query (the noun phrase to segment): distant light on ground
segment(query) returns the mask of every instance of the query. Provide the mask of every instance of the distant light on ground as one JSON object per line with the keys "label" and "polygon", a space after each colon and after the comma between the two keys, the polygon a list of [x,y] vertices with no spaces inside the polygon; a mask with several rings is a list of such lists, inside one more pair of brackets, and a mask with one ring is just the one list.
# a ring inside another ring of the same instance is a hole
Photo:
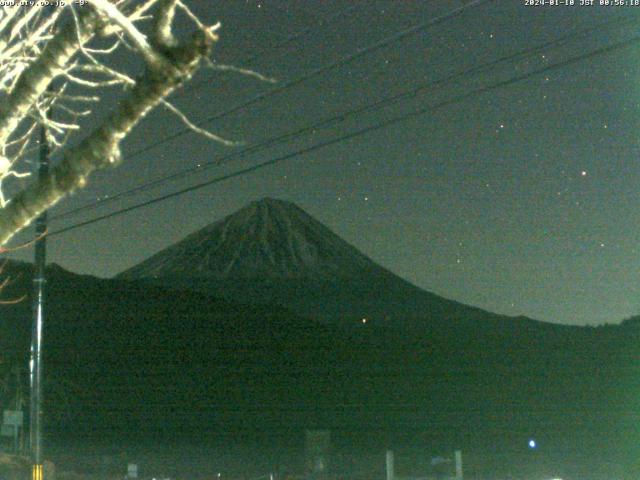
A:
{"label": "distant light on ground", "polygon": [[362,323],[365,324],[367,323],[367,319],[366,318],[362,318]]}
{"label": "distant light on ground", "polygon": [[537,444],[535,440],[531,439],[528,443],[529,447],[533,449],[537,447]]}

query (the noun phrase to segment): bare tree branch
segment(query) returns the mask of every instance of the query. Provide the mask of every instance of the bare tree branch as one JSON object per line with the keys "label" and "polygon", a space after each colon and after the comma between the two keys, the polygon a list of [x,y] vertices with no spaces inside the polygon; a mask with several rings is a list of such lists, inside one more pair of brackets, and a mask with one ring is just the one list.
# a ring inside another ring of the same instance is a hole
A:
{"label": "bare tree branch", "polygon": [[225,139],[203,128],[199,127],[189,120],[187,116],[171,103],[165,100],[162,100],[162,104],[169,110],[173,113],[190,129],[196,133],[205,137],[209,139],[223,144],[227,146],[237,146],[241,145],[241,142],[236,142]]}
{"label": "bare tree branch", "polygon": [[[137,123],[153,108],[161,103],[196,133],[227,145],[237,145],[197,126],[180,110],[165,98],[190,77],[208,57],[220,25],[207,26],[180,0],[88,0],[88,5],[79,8],[68,2],[65,8],[50,9],[40,6],[29,9],[0,6],[0,247],[41,213],[78,188],[83,187],[93,171],[117,164],[120,159],[120,143]],[[45,127],[47,140],[54,151],[62,152],[62,158],[49,172],[6,200],[2,189],[4,179],[26,177],[28,173],[19,171],[16,164],[32,152],[36,126]],[[115,110],[91,132],[72,147],[66,145],[73,132],[84,132],[79,118],[91,115],[104,87],[123,86],[123,92]],[[107,63],[121,44],[143,59],[146,71],[138,78],[121,68]],[[184,15],[196,28],[191,40],[179,42],[172,31],[176,15]],[[271,81],[254,72],[223,65],[218,69],[232,71]],[[53,119],[47,114],[52,108],[57,112]],[[146,24],[142,21],[150,18],[155,20]],[[111,36],[114,42],[105,46]]]}
{"label": "bare tree branch", "polygon": [[198,67],[202,59],[208,55],[212,46],[211,36],[199,30],[188,44],[166,49],[163,62],[168,66],[159,70],[150,69],[140,78],[116,111],[98,128],[77,146],[67,150],[62,161],[43,179],[32,184],[13,198],[6,207],[0,210],[0,245],[4,244],[18,231],[27,225],[42,212],[55,204],[66,195],[85,185],[89,175],[94,171],[117,163],[120,159],[119,146],[120,142],[141,119],[184,81],[189,79]]}
{"label": "bare tree branch", "polygon": [[135,47],[148,64],[156,68],[162,68],[164,60],[151,46],[147,40],[146,36],[138,30],[130,19],[120,12],[120,10],[108,0],[89,0],[96,8],[116,24],[129,38]]}
{"label": "bare tree branch", "polygon": [[98,22],[95,16],[89,13],[81,15],[78,33],[74,26],[69,24],[51,40],[38,58],[21,74],[16,86],[6,100],[0,104],[0,145],[4,144],[15,130],[20,122],[26,115],[54,78],[64,72],[64,67],[78,50],[78,36],[85,42],[94,35],[98,27]]}

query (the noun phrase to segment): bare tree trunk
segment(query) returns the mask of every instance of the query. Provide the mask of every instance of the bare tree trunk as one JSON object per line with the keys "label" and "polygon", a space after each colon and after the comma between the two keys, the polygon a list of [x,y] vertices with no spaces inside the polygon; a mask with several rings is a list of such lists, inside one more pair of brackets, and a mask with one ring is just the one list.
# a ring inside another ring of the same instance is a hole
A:
{"label": "bare tree trunk", "polygon": [[27,115],[36,102],[44,93],[51,81],[63,72],[70,59],[77,53],[81,46],[80,42],[86,42],[91,39],[98,29],[99,21],[94,13],[89,12],[83,13],[79,17],[79,28],[72,24],[68,24],[49,42],[40,55],[22,74],[15,88],[0,105],[0,145],[4,145],[20,123]]}
{"label": "bare tree trunk", "polygon": [[[121,102],[117,110],[99,127],[95,130],[77,146],[66,151],[63,160],[43,179],[35,182],[11,199],[4,209],[0,209],[0,245],[4,244],[18,231],[26,226],[42,212],[51,207],[68,194],[85,185],[88,176],[94,171],[114,164],[119,161],[119,143],[143,117],[184,81],[189,79],[198,67],[201,60],[210,53],[213,38],[198,30],[190,43],[181,46],[166,49],[161,54],[165,60],[161,69],[151,68],[138,80],[128,96]],[[54,68],[52,58],[69,58],[71,47],[59,46],[40,69],[42,73],[33,75],[42,79],[36,81],[37,86],[25,97],[31,99],[41,87],[46,88],[43,78],[49,77]],[[18,118],[2,123],[0,118],[0,134],[20,119]],[[23,105],[29,103],[24,99]],[[16,114],[10,114],[12,119]]]}

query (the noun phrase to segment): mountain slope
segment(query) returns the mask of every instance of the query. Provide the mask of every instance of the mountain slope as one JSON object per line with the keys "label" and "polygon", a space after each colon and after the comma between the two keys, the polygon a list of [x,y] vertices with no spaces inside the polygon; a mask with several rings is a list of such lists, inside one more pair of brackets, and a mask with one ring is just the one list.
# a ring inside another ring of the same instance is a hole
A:
{"label": "mountain slope", "polygon": [[192,234],[119,275],[118,279],[144,279],[164,285],[197,290],[215,296],[243,302],[279,304],[300,314],[343,324],[352,324],[363,319],[378,325],[402,324],[423,327],[427,320],[433,325],[439,322],[502,321],[507,319],[441,297],[418,288],[375,263],[293,203],[266,198],[251,203],[239,211]]}
{"label": "mountain slope", "polygon": [[[503,328],[456,322],[446,328],[424,329],[422,335],[408,335],[403,330],[345,329],[305,319],[273,306],[245,305],[218,300],[195,292],[165,288],[136,281],[107,280],[77,275],[53,266],[48,271],[44,348],[47,389],[47,428],[58,435],[80,438],[141,439],[234,439],[273,435],[295,440],[304,428],[330,428],[336,440],[378,449],[391,446],[424,444],[435,450],[460,446],[467,452],[504,452],[491,472],[521,464],[528,437],[533,435],[557,464],[589,466],[617,454],[625,462],[634,462],[637,458],[637,389],[640,330],[635,321],[607,328],[566,327],[549,324],[532,324],[516,319],[501,324]],[[2,307],[0,318],[0,368],[10,356],[27,366],[30,305],[29,301]],[[31,291],[31,266],[10,264],[4,271],[17,281],[3,292],[4,298],[14,298]],[[465,466],[471,476],[476,467],[469,461]],[[562,478],[589,478],[562,474]]]}
{"label": "mountain slope", "polygon": [[121,278],[135,278],[159,276],[194,276],[206,278],[276,278],[280,279],[352,277],[372,272],[380,273],[380,267],[292,203],[266,198],[260,201],[254,202],[237,212],[196,232],[120,275]]}

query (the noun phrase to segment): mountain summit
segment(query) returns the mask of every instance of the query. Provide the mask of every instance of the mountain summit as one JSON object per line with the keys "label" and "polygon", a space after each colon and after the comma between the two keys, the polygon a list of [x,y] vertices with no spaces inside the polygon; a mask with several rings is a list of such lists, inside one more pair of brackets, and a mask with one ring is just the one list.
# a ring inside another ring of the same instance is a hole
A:
{"label": "mountain summit", "polygon": [[381,324],[408,325],[407,320],[417,320],[416,325],[424,326],[425,319],[430,324],[493,319],[501,322],[506,318],[449,300],[418,288],[377,264],[294,204],[286,201],[265,198],[249,204],[237,212],[196,232],[119,275],[119,279],[148,281],[166,286],[195,290],[241,303],[279,304],[299,314],[333,322],[352,324],[356,322]]}
{"label": "mountain summit", "polygon": [[346,277],[356,277],[368,271],[380,270],[379,266],[313,218],[296,205],[287,201],[265,198],[249,204],[237,212],[194,233],[129,270],[121,274],[122,278],[142,278],[177,276],[201,277],[211,279],[248,279],[265,278],[280,279]]}

